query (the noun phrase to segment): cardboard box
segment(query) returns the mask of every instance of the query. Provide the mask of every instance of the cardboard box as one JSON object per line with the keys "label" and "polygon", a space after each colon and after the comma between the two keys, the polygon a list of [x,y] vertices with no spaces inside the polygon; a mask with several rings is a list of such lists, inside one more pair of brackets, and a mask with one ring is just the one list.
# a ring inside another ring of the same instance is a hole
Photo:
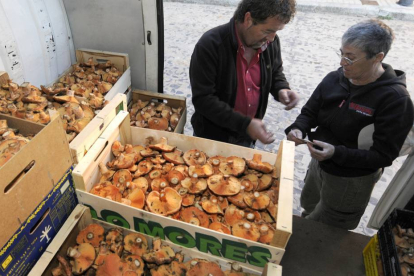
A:
{"label": "cardboard box", "polygon": [[173,133],[179,133],[183,134],[187,116],[186,102],[186,98],[181,96],[170,95],[162,93],[158,93],[147,91],[134,89],[132,92],[132,99],[131,106],[139,100],[144,101],[150,101],[159,102],[161,101],[173,108],[182,108],[181,116],[177,125]]}
{"label": "cardboard box", "polygon": [[[84,227],[92,223],[97,223],[103,226],[107,230],[113,228],[113,225],[93,219],[88,208],[82,205],[78,205],[66,222],[53,241],[48,247],[45,253],[41,257],[36,265],[30,272],[29,276],[51,275],[51,270],[58,265],[58,261],[54,257],[58,254],[65,257],[68,247],[76,244],[76,236]],[[231,268],[231,264],[225,260],[211,255],[205,254],[195,250],[179,246],[167,241],[163,241],[163,243],[172,247],[175,252],[181,251],[184,256],[184,261],[187,261],[192,258],[197,258],[206,259],[217,263],[221,266],[222,270],[227,270]],[[267,276],[281,276],[282,269],[281,266],[270,263],[268,263],[262,275],[259,271],[243,267],[243,272],[246,272],[258,275]],[[148,244],[152,245],[152,236],[145,235],[148,240]],[[123,229],[123,234],[126,235],[134,231]]]}
{"label": "cardboard box", "polygon": [[[79,201],[91,208],[94,217],[114,224],[153,236],[159,236],[182,246],[197,249],[202,252],[242,263],[254,269],[262,269],[268,261],[279,264],[292,231],[292,226],[294,155],[295,146],[293,142],[287,141],[282,141],[277,155],[271,153],[209,140],[195,137],[190,137],[174,133],[157,131],[143,128],[133,128],[129,126],[129,113],[121,111],[74,170],[73,174]],[[260,153],[264,162],[275,164],[276,176],[280,182],[276,231],[271,245],[262,244],[189,224],[142,210],[103,198],[88,193],[99,180],[100,175],[98,165],[101,161],[105,164],[113,158],[111,151],[111,145],[116,140],[134,145],[144,144],[144,140],[151,135],[157,141],[162,137],[166,137],[169,144],[174,145],[184,151],[196,148],[203,151],[208,155],[237,156],[251,159],[255,153]],[[177,239],[177,235],[186,238]]]}
{"label": "cardboard box", "polygon": [[48,194],[72,165],[72,161],[66,137],[66,133],[63,129],[61,119],[57,117],[45,126],[17,118],[5,115],[0,115],[0,120],[6,119],[10,127],[19,129],[22,134],[31,134],[36,133],[33,139],[27,144],[5,164],[0,169],[0,246],[4,245],[38,205]]}
{"label": "cardboard box", "polygon": [[[72,168],[65,173],[61,179],[53,188],[42,201],[37,202],[38,206],[32,210],[31,214],[22,224],[6,244],[0,251],[0,275],[26,275],[35,264],[71,213],[76,206],[77,202],[73,181],[71,176]],[[21,199],[18,203],[23,204],[31,202],[31,196]],[[2,208],[2,213],[6,213],[13,217],[13,213],[6,209]],[[2,222],[1,230],[6,230],[10,227]],[[32,178],[32,185],[35,185],[38,181]],[[31,188],[32,193],[36,193],[36,189]]]}

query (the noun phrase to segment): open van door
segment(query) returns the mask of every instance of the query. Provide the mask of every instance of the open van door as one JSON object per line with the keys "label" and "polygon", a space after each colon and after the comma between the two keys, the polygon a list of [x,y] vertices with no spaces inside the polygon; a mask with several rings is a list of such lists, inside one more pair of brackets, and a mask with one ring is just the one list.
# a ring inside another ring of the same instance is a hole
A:
{"label": "open van door", "polygon": [[83,48],[90,49],[114,52],[125,53],[129,54],[129,62],[131,70],[132,87],[157,92],[163,92],[164,45],[163,0],[63,0],[72,36],[75,49]]}

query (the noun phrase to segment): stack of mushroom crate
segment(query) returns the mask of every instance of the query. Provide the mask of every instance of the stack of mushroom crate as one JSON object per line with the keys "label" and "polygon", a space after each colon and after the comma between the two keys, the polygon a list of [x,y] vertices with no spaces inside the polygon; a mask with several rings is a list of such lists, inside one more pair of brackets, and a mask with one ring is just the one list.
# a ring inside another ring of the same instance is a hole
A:
{"label": "stack of mushroom crate", "polygon": [[277,154],[252,149],[180,134],[141,128],[131,127],[129,113],[121,111],[102,134],[74,170],[73,175],[79,202],[91,208],[92,214],[95,218],[152,236],[158,236],[175,244],[201,252],[211,254],[228,262],[236,262],[242,267],[262,272],[267,262],[279,264],[292,231],[293,179],[294,163],[294,143],[285,140],[281,143]]}
{"label": "stack of mushroom crate", "polygon": [[19,85],[10,80],[6,72],[0,72],[0,82],[1,86],[0,97],[0,112],[38,123],[47,124],[50,120],[50,116],[57,113],[61,116],[70,146],[74,163],[78,163],[85,153],[99,136],[119,110],[127,110],[127,105],[125,92],[130,90],[131,81],[128,54],[123,54],[82,49],[76,51],[77,63],[73,65],[51,84],[39,88],[27,83]]}
{"label": "stack of mushroom crate", "polygon": [[130,113],[131,127],[139,127],[172,132],[177,133],[184,133],[184,128],[186,121],[186,97],[171,95],[140,90],[132,90],[132,100],[128,109],[129,113]]}
{"label": "stack of mushroom crate", "polygon": [[43,125],[24,120],[18,118],[0,114],[0,186],[1,190],[0,197],[0,244],[1,248],[0,255],[0,275],[25,275],[36,262],[77,204],[76,196],[71,173],[73,163],[60,116],[53,117],[49,124]]}

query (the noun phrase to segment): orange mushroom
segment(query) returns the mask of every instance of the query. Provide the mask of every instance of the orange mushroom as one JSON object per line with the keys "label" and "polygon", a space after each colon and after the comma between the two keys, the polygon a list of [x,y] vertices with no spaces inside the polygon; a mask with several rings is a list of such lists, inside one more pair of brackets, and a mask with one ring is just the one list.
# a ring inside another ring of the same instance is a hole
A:
{"label": "orange mushroom", "polygon": [[119,228],[114,228],[109,230],[105,238],[105,242],[109,245],[111,251],[115,253],[119,256],[120,256],[124,248],[123,243],[123,237],[122,230]]}
{"label": "orange mushroom", "polygon": [[188,171],[190,176],[193,177],[197,178],[198,177],[208,177],[212,175],[213,175],[213,167],[209,164],[206,164],[202,165],[197,165],[189,166],[189,170]]}
{"label": "orange mushroom", "polygon": [[97,255],[93,264],[93,266],[95,269],[100,266],[102,265],[104,260],[107,255],[111,254],[110,248],[108,244],[104,241],[102,241],[99,246],[99,250],[97,251]]}
{"label": "orange mushroom", "polygon": [[209,225],[209,219],[208,215],[196,207],[192,206],[192,207],[181,209],[180,214],[182,221],[195,225],[207,228]]}
{"label": "orange mushroom", "polygon": [[247,207],[246,203],[244,201],[245,192],[242,190],[237,194],[232,196],[228,196],[227,198],[229,202],[230,202],[239,208],[241,208],[243,209]]}
{"label": "orange mushroom", "polygon": [[219,168],[220,172],[224,174],[225,175],[229,175],[238,176],[242,174],[245,170],[246,166],[246,164],[245,160],[239,157],[233,156],[226,158],[226,162],[221,162]]}
{"label": "orange mushroom", "polygon": [[234,236],[254,241],[258,241],[260,237],[260,232],[257,226],[253,223],[251,223],[247,221],[239,221],[239,222],[233,225],[232,228],[232,233]]}
{"label": "orange mushroom", "polygon": [[259,179],[257,175],[253,174],[246,174],[248,175],[244,175],[240,180],[242,189],[247,192],[254,191],[257,189],[259,183]]}
{"label": "orange mushroom", "polygon": [[163,164],[167,161],[161,156],[163,155],[156,155],[155,157],[151,158],[150,159],[153,164]]}
{"label": "orange mushroom", "polygon": [[184,176],[180,171],[176,170],[171,170],[168,172],[167,179],[171,184],[176,185],[180,183],[185,177]]}
{"label": "orange mushroom", "polygon": [[103,276],[123,276],[124,271],[128,270],[127,269],[127,264],[122,262],[120,258],[117,254],[109,254],[104,258],[103,263],[101,266],[99,266],[96,272],[96,275]]}
{"label": "orange mushroom", "polygon": [[206,190],[207,188],[207,182],[205,179],[201,178],[188,177],[182,180],[181,181],[181,186],[187,189],[189,194],[199,194]]}
{"label": "orange mushroom", "polygon": [[201,151],[196,149],[192,149],[185,152],[183,158],[185,162],[188,166],[203,165],[206,163],[207,158],[204,152]]}
{"label": "orange mushroom", "polygon": [[134,179],[131,184],[134,188],[136,188],[140,189],[145,193],[148,189],[149,185],[148,184],[148,180],[144,177],[141,177]]}
{"label": "orange mushroom", "polygon": [[59,255],[57,255],[57,259],[59,263],[58,267],[53,268],[52,271],[51,270],[53,276],[73,276],[71,268],[69,264],[65,258]]}
{"label": "orange mushroom", "polygon": [[153,145],[149,145],[150,148],[161,152],[173,152],[176,147],[174,146],[168,145],[168,141],[166,137],[162,137],[159,142],[158,144]]}
{"label": "orange mushroom", "polygon": [[[184,207],[188,207],[193,205],[195,201],[195,195],[189,194],[186,191],[183,195],[181,191],[183,190],[179,189],[178,192],[182,197],[182,206]],[[181,188],[184,189],[186,188]]]}
{"label": "orange mushroom", "polygon": [[266,194],[257,192],[253,192],[255,193],[250,193],[245,195],[244,197],[244,201],[249,208],[256,210],[262,210],[266,209],[269,205],[270,203],[270,199]]}
{"label": "orange mushroom", "polygon": [[153,191],[148,194],[147,198],[146,203],[148,207],[151,212],[165,216],[175,213],[180,210],[182,201],[180,194],[172,188],[168,187],[163,190],[164,191],[159,192],[157,191]]}
{"label": "orange mushroom", "polygon": [[89,243],[94,247],[98,247],[103,240],[104,238],[104,229],[101,225],[97,224],[90,224],[85,228],[81,230],[77,236],[76,242],[79,244],[84,243]]}
{"label": "orange mushroom", "polygon": [[124,249],[132,254],[141,256],[142,254],[146,253],[146,252],[148,248],[148,242],[145,236],[139,233],[130,233],[124,237]]}
{"label": "orange mushroom", "polygon": [[245,213],[244,211],[239,209],[234,205],[230,205],[226,210],[224,215],[224,219],[227,225],[232,226],[241,221],[245,218]]}
{"label": "orange mushroom", "polygon": [[182,275],[186,275],[187,270],[186,266],[182,263],[177,261],[173,261],[169,264],[166,264],[158,266],[156,266],[150,270],[151,275],[153,276]]}
{"label": "orange mushroom", "polygon": [[153,166],[152,162],[145,160],[144,160],[139,163],[138,164],[138,168],[134,174],[134,178],[137,178],[146,174],[150,172],[153,167]]}
{"label": "orange mushroom", "polygon": [[132,176],[130,171],[126,169],[120,169],[114,173],[112,182],[114,186],[115,186],[120,189],[120,192],[123,193],[123,192],[126,188],[127,183],[132,181]]}
{"label": "orange mushroom", "polygon": [[224,196],[229,196],[234,195],[240,192],[241,187],[240,183],[238,179],[232,176],[228,177],[224,177],[223,175],[213,175],[208,178],[207,183],[209,188],[214,194]]}
{"label": "orange mushroom", "polygon": [[87,243],[82,243],[77,246],[68,248],[67,255],[71,258],[70,263],[72,267],[72,272],[73,274],[78,275],[86,271],[93,263],[95,259],[96,255],[95,249],[94,248],[91,244]]}
{"label": "orange mushroom", "polygon": [[228,228],[225,224],[215,221],[217,222],[214,222],[209,225],[209,229],[223,233],[227,234],[231,234],[231,231],[229,227]]}
{"label": "orange mushroom", "polygon": [[184,160],[182,156],[184,154],[179,150],[177,149],[172,152],[163,152],[162,155],[167,161],[172,163],[176,165],[181,165],[185,164]]}
{"label": "orange mushroom", "polygon": [[142,276],[144,273],[144,269],[145,265],[143,261],[140,256],[136,255],[128,255],[130,256],[126,256],[125,259],[124,259],[127,265],[126,270],[124,270],[123,276]]}
{"label": "orange mushroom", "polygon": [[151,129],[160,130],[164,130],[164,131],[168,129],[169,125],[169,123],[167,119],[165,118],[155,118],[153,117],[148,120],[148,127]]}
{"label": "orange mushroom", "polygon": [[218,276],[225,276],[224,272],[223,272],[218,264],[213,262],[197,262],[196,264],[191,266],[191,268],[187,271],[186,276],[207,276],[211,275]]}
{"label": "orange mushroom", "polygon": [[130,200],[130,204],[131,206],[142,210],[145,204],[145,195],[142,189],[137,188],[132,191],[132,192],[128,194],[127,199]]}
{"label": "orange mushroom", "polygon": [[261,224],[258,225],[258,226],[260,234],[259,242],[262,243],[267,244],[271,244],[272,241],[274,236],[275,230],[274,228],[269,225],[265,223]]}
{"label": "orange mushroom", "polygon": [[110,170],[108,169],[104,163],[100,162],[98,166],[99,166],[100,171],[101,175],[100,182],[110,181],[112,178],[115,172],[116,171]]}
{"label": "orange mushroom", "polygon": [[173,260],[175,256],[175,252],[173,250],[170,246],[166,246],[161,244],[161,239],[157,238],[153,238],[153,249],[142,255],[143,260],[147,262],[148,263],[154,263],[158,265],[169,263]]}
{"label": "orange mushroom", "polygon": [[104,182],[96,185],[91,189],[90,193],[94,194],[95,195],[119,202],[121,201],[122,195],[117,187],[113,186],[112,183],[108,182]]}
{"label": "orange mushroom", "polygon": [[266,162],[262,162],[262,155],[260,154],[254,154],[252,160],[246,160],[246,162],[249,168],[254,169],[256,170],[264,173],[267,174],[271,173],[273,170],[273,166],[270,164]]}
{"label": "orange mushroom", "polygon": [[152,191],[160,191],[166,188],[167,187],[169,187],[168,181],[164,178],[154,178],[151,183],[151,187]]}
{"label": "orange mushroom", "polygon": [[224,215],[223,209],[221,207],[218,203],[218,200],[215,198],[211,199],[207,199],[202,201],[202,207],[204,211],[210,214],[220,214]]}
{"label": "orange mushroom", "polygon": [[264,174],[260,177],[259,182],[259,183],[256,190],[259,191],[263,191],[267,189],[272,186],[272,181],[273,179],[271,175],[269,174]]}

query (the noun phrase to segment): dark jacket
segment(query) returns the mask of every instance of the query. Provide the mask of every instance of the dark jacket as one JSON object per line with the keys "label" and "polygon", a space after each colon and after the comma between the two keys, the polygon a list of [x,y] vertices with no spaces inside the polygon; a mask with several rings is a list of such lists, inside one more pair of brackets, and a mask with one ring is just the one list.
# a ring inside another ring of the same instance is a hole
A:
{"label": "dark jacket", "polygon": [[[357,88],[350,89],[351,85],[348,79],[344,77],[342,68],[328,74],[318,86],[293,124],[284,131],[288,134],[292,128],[300,129],[304,135],[308,135],[311,140],[315,139],[329,143],[335,146],[335,152],[331,159],[319,162],[322,169],[326,172],[337,176],[352,177],[367,175],[392,164],[393,160],[398,157],[399,152],[406,137],[413,124],[413,104],[406,89],[405,72],[394,70],[390,65],[382,64],[385,71],[377,81]],[[373,123],[372,144],[366,149],[358,148],[358,137],[362,129]],[[311,132],[311,129],[317,127],[316,132]]]}
{"label": "dark jacket", "polygon": [[[197,136],[227,142],[230,136],[238,137],[243,136],[248,137],[246,131],[251,119],[233,110],[237,93],[236,57],[238,45],[235,30],[235,22],[232,18],[229,23],[217,27],[206,32],[197,43],[191,58],[190,69],[190,80],[192,88],[192,101],[195,108],[195,112],[191,119],[192,126]],[[266,111],[269,93],[278,100],[278,90],[286,88],[290,89],[283,72],[279,37],[274,40],[260,56],[261,76],[261,91],[258,109],[255,118],[263,119]]]}

